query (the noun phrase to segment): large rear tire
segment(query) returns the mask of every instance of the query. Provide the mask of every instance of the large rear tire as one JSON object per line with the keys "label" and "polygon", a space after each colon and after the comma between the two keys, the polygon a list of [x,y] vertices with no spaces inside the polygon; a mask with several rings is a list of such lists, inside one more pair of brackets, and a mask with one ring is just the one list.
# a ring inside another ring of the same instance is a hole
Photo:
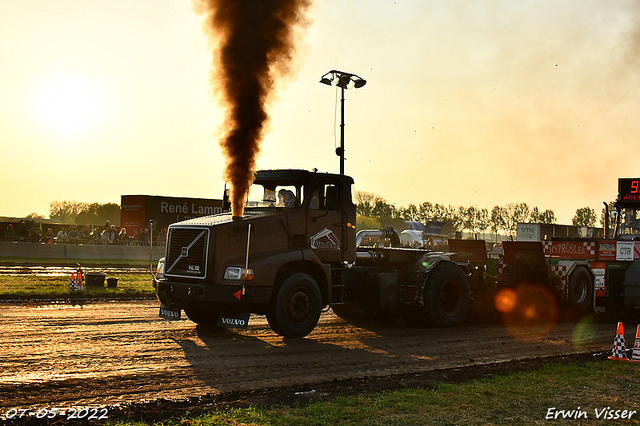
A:
{"label": "large rear tire", "polygon": [[594,284],[590,273],[582,266],[578,266],[572,273],[569,278],[568,291],[568,301],[570,305],[578,311],[582,313],[589,311],[593,306]]}
{"label": "large rear tire", "polygon": [[409,323],[437,327],[445,327],[454,325],[463,321],[469,309],[470,301],[470,287],[466,276],[459,266],[452,262],[444,261],[439,263],[429,273],[423,292],[424,307],[410,309],[406,317]]}
{"label": "large rear tire", "polygon": [[322,300],[319,288],[315,280],[306,273],[297,273],[288,277],[279,288],[272,306],[267,314],[267,319],[272,329],[278,334],[284,337],[297,338],[305,337],[314,329],[318,322],[322,308]]}

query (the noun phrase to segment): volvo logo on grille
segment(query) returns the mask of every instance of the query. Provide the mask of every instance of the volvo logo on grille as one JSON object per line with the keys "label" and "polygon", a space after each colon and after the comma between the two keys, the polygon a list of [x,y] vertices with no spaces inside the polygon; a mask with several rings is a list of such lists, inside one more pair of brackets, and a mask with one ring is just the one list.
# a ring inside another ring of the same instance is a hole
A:
{"label": "volvo logo on grille", "polygon": [[[181,234],[177,230],[170,233],[169,244],[174,236],[174,232],[178,232],[178,238],[182,239],[181,244],[176,244],[174,253],[177,257],[171,260],[171,264],[166,269],[165,274],[175,274],[200,278],[204,278],[206,274],[206,256],[207,230],[202,230],[191,241],[188,245],[182,246],[184,240],[183,238],[193,231],[189,230]],[[191,249],[193,249],[195,259],[189,259]],[[180,247],[178,256],[178,247]]]}

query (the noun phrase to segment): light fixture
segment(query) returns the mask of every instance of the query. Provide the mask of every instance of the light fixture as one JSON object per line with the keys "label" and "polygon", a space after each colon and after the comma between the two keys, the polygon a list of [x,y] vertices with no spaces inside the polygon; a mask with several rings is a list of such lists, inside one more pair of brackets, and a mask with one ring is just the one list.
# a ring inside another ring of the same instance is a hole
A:
{"label": "light fixture", "polygon": [[335,70],[331,70],[321,77],[320,83],[328,85],[334,85],[341,88],[341,134],[340,147],[336,148],[336,153],[340,158],[340,174],[344,175],[344,163],[345,159],[344,154],[344,128],[345,124],[344,115],[344,90],[352,88],[361,88],[366,85],[367,81],[354,74]]}

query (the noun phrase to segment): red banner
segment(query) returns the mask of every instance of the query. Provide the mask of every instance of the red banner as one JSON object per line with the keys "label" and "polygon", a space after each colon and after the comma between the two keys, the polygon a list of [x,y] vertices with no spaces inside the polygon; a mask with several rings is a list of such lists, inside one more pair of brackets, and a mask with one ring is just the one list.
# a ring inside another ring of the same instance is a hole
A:
{"label": "red banner", "polygon": [[545,256],[552,256],[570,259],[575,259],[596,260],[596,241],[543,241],[543,247]]}

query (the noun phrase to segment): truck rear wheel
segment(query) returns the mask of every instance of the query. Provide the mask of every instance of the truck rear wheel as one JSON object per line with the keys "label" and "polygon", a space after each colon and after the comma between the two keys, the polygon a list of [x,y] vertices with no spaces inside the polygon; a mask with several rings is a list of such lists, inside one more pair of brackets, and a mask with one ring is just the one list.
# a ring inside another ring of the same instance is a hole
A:
{"label": "truck rear wheel", "polygon": [[208,327],[212,327],[217,326],[218,322],[218,314],[216,311],[193,307],[191,306],[185,306],[183,309],[186,315],[192,322]]}
{"label": "truck rear wheel", "polygon": [[424,307],[411,309],[407,318],[410,322],[428,326],[443,327],[455,325],[463,321],[468,311],[470,302],[470,288],[467,278],[459,266],[450,262],[440,262],[429,274],[423,291]]}
{"label": "truck rear wheel", "polygon": [[585,312],[592,308],[594,287],[590,273],[583,267],[579,266],[574,271],[569,278],[568,293],[568,301],[571,306],[581,312]]}
{"label": "truck rear wheel", "polygon": [[304,273],[297,273],[288,277],[279,288],[274,302],[267,315],[267,319],[272,329],[281,336],[295,338],[301,338],[307,335],[314,329],[318,322],[322,308],[321,293],[315,280],[310,276]]}

